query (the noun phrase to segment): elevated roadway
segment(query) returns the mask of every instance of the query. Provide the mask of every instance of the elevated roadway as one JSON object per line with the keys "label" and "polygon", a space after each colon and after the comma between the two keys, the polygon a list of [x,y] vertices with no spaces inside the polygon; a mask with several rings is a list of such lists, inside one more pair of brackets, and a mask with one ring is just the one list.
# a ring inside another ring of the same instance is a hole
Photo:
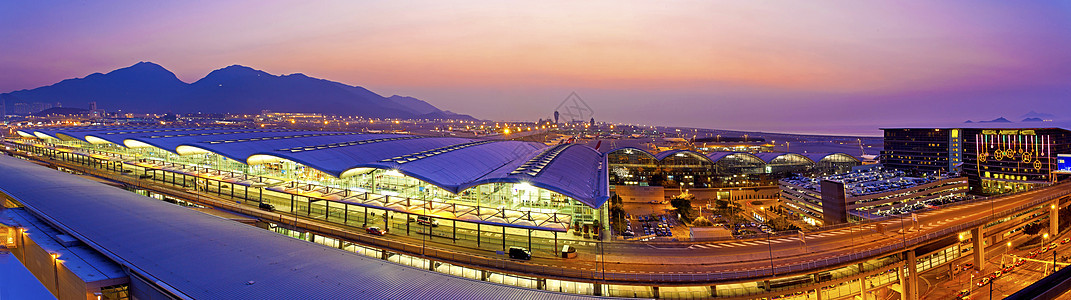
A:
{"label": "elevated roadway", "polygon": [[[275,222],[288,223],[324,234],[404,253],[421,255],[433,260],[522,275],[607,284],[674,286],[715,285],[768,280],[773,277],[807,274],[853,265],[883,257],[896,256],[900,261],[912,259],[912,250],[963,232],[973,231],[976,236],[985,236],[985,225],[1029,209],[1045,206],[1056,207],[1058,200],[1071,193],[1071,186],[1065,183],[1017,194],[952,204],[939,209],[918,213],[915,220],[906,216],[826,229],[809,233],[801,239],[798,235],[771,235],[766,238],[705,242],[634,242],[616,241],[575,243],[582,254],[576,259],[563,259],[544,254],[526,262],[506,259],[503,255],[471,245],[422,241],[418,236],[371,236],[347,226],[329,223],[322,220],[258,210],[207,194],[161,185],[147,185],[141,181],[144,188],[262,218]],[[96,176],[132,185],[138,183],[131,177],[66,162],[35,157],[50,164],[83,171]]]}

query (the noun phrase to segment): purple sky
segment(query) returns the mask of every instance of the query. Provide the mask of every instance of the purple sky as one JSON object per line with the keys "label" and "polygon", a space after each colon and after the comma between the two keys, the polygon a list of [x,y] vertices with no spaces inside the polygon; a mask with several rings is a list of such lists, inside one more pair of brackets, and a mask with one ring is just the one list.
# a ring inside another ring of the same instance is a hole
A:
{"label": "purple sky", "polygon": [[547,116],[573,90],[593,107],[597,119],[617,122],[790,132],[837,132],[875,134],[877,126],[903,126],[922,122],[991,119],[1002,116],[1014,119],[1031,110],[1071,117],[1071,56],[1071,2],[924,1],[539,1],[525,4],[467,0],[464,5],[435,1],[208,1],[2,1],[0,11],[0,92],[32,88],[146,61],[158,62],[189,83],[231,63],[246,65],[275,74],[297,73],[363,86],[379,93],[415,96],[445,109],[496,120],[532,120]]}

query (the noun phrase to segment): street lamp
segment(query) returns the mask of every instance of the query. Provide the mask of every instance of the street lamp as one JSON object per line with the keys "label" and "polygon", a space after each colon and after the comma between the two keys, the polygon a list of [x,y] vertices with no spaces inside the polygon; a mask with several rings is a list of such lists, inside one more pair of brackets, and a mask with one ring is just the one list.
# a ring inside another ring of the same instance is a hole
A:
{"label": "street lamp", "polygon": [[57,294],[58,296],[60,289],[58,278],[58,258],[59,254],[57,253],[51,252],[50,255],[52,259],[54,274],[54,283],[56,288]]}
{"label": "street lamp", "polygon": [[[769,253],[771,277],[775,276],[774,269],[774,262],[772,254],[772,243],[770,239],[770,233],[773,230],[768,228],[766,231],[767,235],[768,249]],[[763,221],[766,226],[769,227],[769,221],[765,211],[765,207],[761,206],[760,205],[760,209],[763,213]]]}

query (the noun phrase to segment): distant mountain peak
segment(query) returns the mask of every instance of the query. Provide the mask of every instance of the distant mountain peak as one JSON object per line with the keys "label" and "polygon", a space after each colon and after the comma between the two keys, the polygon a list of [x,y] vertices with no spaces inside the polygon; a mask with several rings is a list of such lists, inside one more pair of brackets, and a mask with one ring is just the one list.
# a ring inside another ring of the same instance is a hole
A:
{"label": "distant mountain peak", "polygon": [[131,66],[132,67],[145,67],[164,68],[160,65],[152,62],[144,61],[139,61],[139,62]]}
{"label": "distant mountain peak", "polygon": [[238,73],[242,72],[249,73],[258,73],[269,74],[263,71],[255,69],[251,67],[235,64],[213,71],[213,73],[218,71],[219,72],[233,72]]}
{"label": "distant mountain peak", "polygon": [[1012,123],[1011,121],[1003,117],[1000,117],[995,119],[987,121],[979,121],[979,123]]}
{"label": "distant mountain peak", "polygon": [[1053,120],[1055,117],[1055,115],[1047,113],[1040,113],[1033,110],[1031,110],[1031,111],[1019,117],[1022,118],[1035,118],[1045,120]]}
{"label": "distant mountain peak", "polygon": [[235,64],[215,70],[193,83],[182,82],[174,74],[158,64],[142,61],[128,67],[117,69],[105,74],[95,73],[84,78],[68,79],[49,86],[0,94],[0,98],[6,105],[8,113],[12,112],[16,102],[25,103],[78,103],[97,102],[99,107],[110,111],[119,110],[126,112],[200,111],[216,113],[255,113],[265,109],[284,112],[314,112],[332,115],[355,115],[384,118],[428,118],[475,119],[470,116],[445,112],[422,100],[403,96],[384,97],[365,88],[313,77],[300,73],[278,76],[246,66]]}
{"label": "distant mountain peak", "polygon": [[214,70],[193,84],[202,84],[206,83],[219,84],[223,82],[239,79],[261,76],[274,76],[266,72],[249,67],[235,64],[222,68]]}
{"label": "distant mountain peak", "polygon": [[[170,76],[175,76],[172,72],[161,66],[155,63],[142,61],[128,67],[117,69],[107,73],[108,75],[112,74],[135,73],[142,74],[151,73],[168,74],[170,78]],[[92,76],[99,74],[104,75],[100,73],[95,73],[89,76]]]}

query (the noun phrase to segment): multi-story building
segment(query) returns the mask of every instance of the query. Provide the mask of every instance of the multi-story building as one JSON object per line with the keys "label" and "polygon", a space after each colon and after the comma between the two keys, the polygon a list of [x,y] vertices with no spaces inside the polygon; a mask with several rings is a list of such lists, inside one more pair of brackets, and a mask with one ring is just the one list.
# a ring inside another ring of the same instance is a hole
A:
{"label": "multi-story building", "polygon": [[928,172],[941,172],[948,173],[955,172],[957,166],[962,163],[962,129],[922,128],[897,128],[895,129],[883,129],[885,145],[881,164],[889,168],[903,170],[914,170]]}
{"label": "multi-story building", "polygon": [[1071,131],[1060,128],[1018,128],[1010,124],[1006,127],[966,128],[886,128],[883,158],[883,164],[889,168],[908,171],[959,173],[968,178],[972,194],[997,194],[1027,190],[1034,187],[1049,184],[1057,180],[1057,155],[1071,153]]}

